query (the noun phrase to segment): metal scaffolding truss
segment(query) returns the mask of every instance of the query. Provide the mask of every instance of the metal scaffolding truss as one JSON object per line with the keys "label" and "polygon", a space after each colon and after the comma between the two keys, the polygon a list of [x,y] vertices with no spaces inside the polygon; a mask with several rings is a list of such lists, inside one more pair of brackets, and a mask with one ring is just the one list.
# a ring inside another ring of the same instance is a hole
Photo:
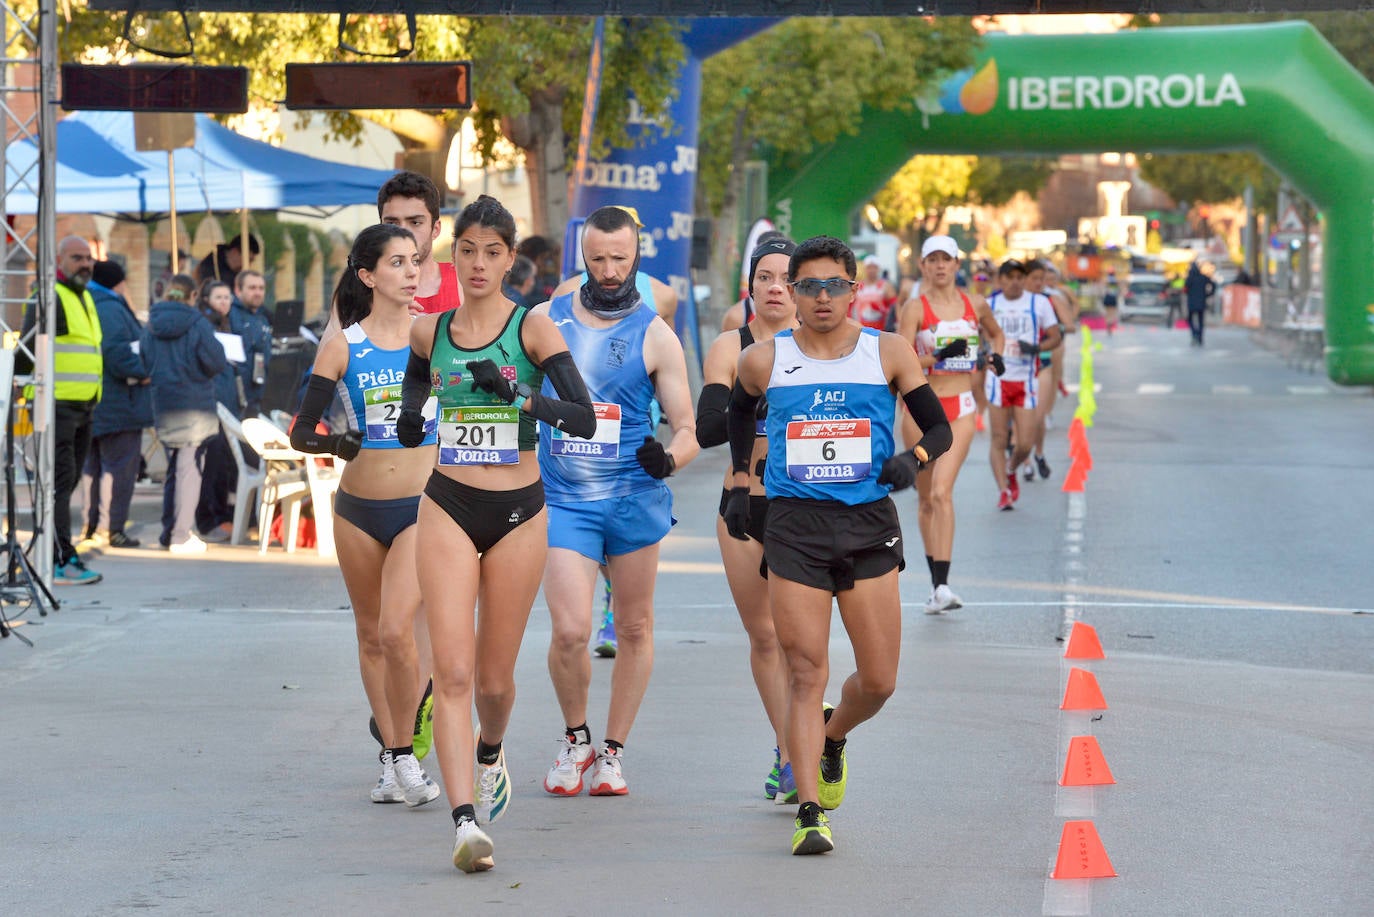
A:
{"label": "metal scaffolding truss", "polygon": [[[33,502],[34,536],[30,557],[44,582],[51,585],[53,570],[52,490],[53,470],[53,405],[51,343],[55,329],[55,111],[57,100],[56,0],[39,0],[36,10],[21,11],[11,0],[4,0],[0,32],[0,117],[4,130],[0,140],[0,170],[3,180],[0,216],[7,225],[11,219],[4,201],[17,189],[33,192],[38,201],[37,219],[29,229],[0,231],[0,328],[9,347],[17,337],[24,306],[31,299],[36,299],[35,325],[28,336],[18,340],[17,348],[33,360],[35,389],[29,407],[34,432],[27,438],[28,474]],[[20,158],[27,166],[12,166],[8,148],[19,143],[34,144],[40,155]],[[17,437],[13,449],[17,474],[24,466]]]}

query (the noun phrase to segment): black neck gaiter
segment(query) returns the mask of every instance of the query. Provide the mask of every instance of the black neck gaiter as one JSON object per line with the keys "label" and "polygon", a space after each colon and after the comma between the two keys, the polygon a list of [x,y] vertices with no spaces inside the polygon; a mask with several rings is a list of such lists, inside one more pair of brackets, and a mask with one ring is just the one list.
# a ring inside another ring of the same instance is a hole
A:
{"label": "black neck gaiter", "polygon": [[615,288],[610,290],[605,289],[588,273],[588,280],[580,287],[580,302],[588,311],[601,318],[609,320],[617,320],[628,316],[640,306],[641,298],[635,283],[639,264],[638,255],[625,281]]}

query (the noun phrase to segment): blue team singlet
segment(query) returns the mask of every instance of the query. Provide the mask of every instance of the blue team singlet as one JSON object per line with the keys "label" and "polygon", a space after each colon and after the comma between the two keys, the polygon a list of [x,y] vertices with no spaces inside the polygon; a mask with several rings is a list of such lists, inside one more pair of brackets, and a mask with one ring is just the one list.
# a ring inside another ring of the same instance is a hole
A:
{"label": "blue team singlet", "polygon": [[[562,335],[585,382],[596,412],[597,430],[589,441],[572,437],[541,423],[538,455],[548,503],[600,500],[663,487],[662,482],[645,473],[634,453],[652,433],[650,409],[655,389],[644,363],[643,346],[648,327],[658,317],[652,305],[642,303],[637,311],[607,328],[590,328],[573,316],[574,292],[558,297],[550,303],[549,316]],[[551,382],[546,379],[542,391],[546,396],[557,397]]]}
{"label": "blue team singlet", "polygon": [[764,481],[767,496],[837,501],[849,505],[868,504],[888,496],[889,486],[876,483],[883,463],[894,453],[893,424],[897,403],[881,365],[878,331],[864,328],[852,353],[835,360],[815,360],[800,351],[790,329],[774,335],[775,359],[765,394],[769,405],[766,421],[769,451]]}
{"label": "blue team singlet", "polygon": [[[402,384],[410,351],[409,346],[393,350],[377,348],[367,337],[359,322],[342,329],[343,336],[349,347],[349,360],[344,374],[336,384],[336,393],[344,407],[350,429],[364,433],[362,449],[388,449],[403,448],[396,435],[396,421],[400,413]],[[422,409],[425,425],[425,436],[422,445],[433,445],[436,441],[436,401],[430,396]]]}

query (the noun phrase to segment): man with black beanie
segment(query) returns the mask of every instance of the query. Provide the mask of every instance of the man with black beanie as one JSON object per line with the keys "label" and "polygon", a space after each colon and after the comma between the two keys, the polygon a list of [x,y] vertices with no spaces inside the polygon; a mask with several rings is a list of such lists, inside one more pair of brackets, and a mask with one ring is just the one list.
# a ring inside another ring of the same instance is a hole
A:
{"label": "man with black beanie", "polygon": [[87,290],[92,294],[102,330],[101,348],[103,361],[102,398],[93,411],[91,443],[83,471],[82,491],[87,497],[86,540],[115,548],[137,548],[141,541],[124,532],[140,464],[143,429],[153,425],[150,381],[138,343],[143,328],[125,297],[125,271],[116,261],[96,261]]}

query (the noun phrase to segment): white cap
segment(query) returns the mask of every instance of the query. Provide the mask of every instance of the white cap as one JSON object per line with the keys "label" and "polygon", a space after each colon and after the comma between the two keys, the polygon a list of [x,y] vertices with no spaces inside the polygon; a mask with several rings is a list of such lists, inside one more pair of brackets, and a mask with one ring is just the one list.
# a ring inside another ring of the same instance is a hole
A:
{"label": "white cap", "polygon": [[942,252],[959,261],[960,256],[958,247],[954,239],[947,235],[936,235],[927,238],[923,244],[920,257],[924,259],[935,252]]}
{"label": "white cap", "polygon": [[881,266],[881,260],[874,254],[869,254],[863,259],[862,264],[865,266],[873,265],[877,266]]}

